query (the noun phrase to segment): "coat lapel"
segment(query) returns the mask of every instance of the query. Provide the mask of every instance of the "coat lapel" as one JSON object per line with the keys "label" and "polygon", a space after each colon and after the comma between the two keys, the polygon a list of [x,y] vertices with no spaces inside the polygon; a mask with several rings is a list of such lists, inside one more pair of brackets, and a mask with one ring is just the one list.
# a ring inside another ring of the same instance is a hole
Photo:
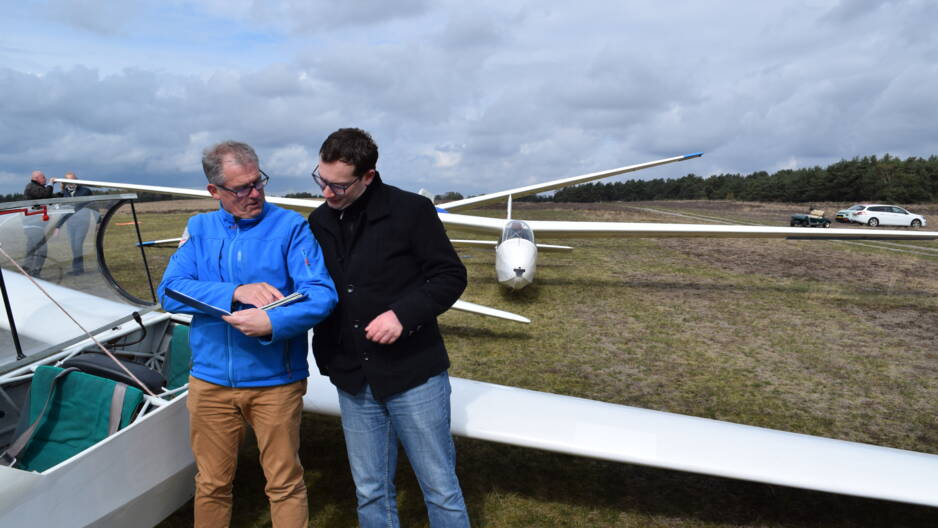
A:
{"label": "coat lapel", "polygon": [[333,238],[338,239],[340,226],[336,217],[329,208],[327,204],[323,202],[316,210],[312,216],[318,227],[329,234]]}

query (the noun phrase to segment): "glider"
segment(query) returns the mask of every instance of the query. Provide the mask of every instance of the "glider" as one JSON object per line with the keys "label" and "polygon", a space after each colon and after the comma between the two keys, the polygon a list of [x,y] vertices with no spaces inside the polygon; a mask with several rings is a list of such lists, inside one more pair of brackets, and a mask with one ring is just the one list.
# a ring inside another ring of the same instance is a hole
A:
{"label": "glider", "polygon": [[[442,222],[446,226],[493,236],[499,240],[452,240],[455,246],[479,246],[494,247],[496,274],[499,283],[511,289],[520,289],[534,281],[538,250],[549,251],[570,251],[570,247],[536,243],[529,223],[511,219],[511,199],[517,198],[650,168],[700,157],[703,153],[694,153],[633,165],[530,185],[440,204],[437,208]],[[205,190],[87,180],[69,180],[70,182],[88,186],[202,198],[207,198],[211,195]],[[508,219],[497,219],[475,216],[453,214],[453,212],[501,201],[508,200]],[[267,196],[266,200],[274,204],[310,209],[320,206],[324,200],[289,198]],[[477,305],[460,302],[453,308],[491,316],[505,318],[521,322],[530,322],[521,316],[498,312],[484,312],[476,309]],[[588,235],[590,227],[574,222],[569,226],[558,226],[556,229],[570,231],[583,227]],[[168,240],[143,242],[149,246]]]}

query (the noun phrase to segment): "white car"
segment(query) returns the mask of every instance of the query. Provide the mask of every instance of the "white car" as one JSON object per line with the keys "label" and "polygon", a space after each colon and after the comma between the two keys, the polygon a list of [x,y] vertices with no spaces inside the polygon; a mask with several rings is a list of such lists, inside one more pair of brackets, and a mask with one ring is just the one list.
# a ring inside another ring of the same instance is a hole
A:
{"label": "white car", "polygon": [[870,227],[876,227],[880,225],[887,226],[902,226],[916,228],[926,226],[926,220],[924,216],[911,213],[903,208],[891,205],[873,204],[861,204],[853,206],[849,210],[849,221],[867,225]]}
{"label": "white car", "polygon": [[835,218],[835,222],[846,223],[853,223],[851,216],[853,212],[864,209],[866,205],[859,204],[851,207],[850,208],[837,211]]}

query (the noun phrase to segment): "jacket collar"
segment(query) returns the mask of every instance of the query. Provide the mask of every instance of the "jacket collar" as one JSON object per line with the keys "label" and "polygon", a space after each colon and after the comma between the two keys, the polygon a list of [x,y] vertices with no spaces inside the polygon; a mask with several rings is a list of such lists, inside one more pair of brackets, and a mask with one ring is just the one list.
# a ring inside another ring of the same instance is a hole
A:
{"label": "jacket collar", "polygon": [[265,201],[261,213],[256,217],[245,219],[239,219],[235,217],[225,209],[219,201],[219,214],[223,224],[230,226],[236,225],[240,228],[246,228],[257,224],[267,215],[272,205]]}
{"label": "jacket collar", "polygon": [[383,184],[379,173],[376,171],[375,177],[369,187],[369,189],[373,194],[366,205],[366,219],[370,224],[381,218],[390,214],[390,210],[389,197],[387,191],[387,186]]}

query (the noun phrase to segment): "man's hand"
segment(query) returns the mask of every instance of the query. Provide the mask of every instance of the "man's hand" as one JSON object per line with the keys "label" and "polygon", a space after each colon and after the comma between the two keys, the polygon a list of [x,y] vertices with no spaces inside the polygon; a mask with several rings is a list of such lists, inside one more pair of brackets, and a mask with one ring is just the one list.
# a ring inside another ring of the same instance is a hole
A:
{"label": "man's hand", "polygon": [[280,291],[276,288],[265,282],[259,282],[242,285],[236,288],[233,294],[233,300],[246,305],[252,305],[259,308],[284,297]]}
{"label": "man's hand", "polygon": [[376,343],[385,345],[394,343],[400,336],[403,330],[402,325],[396,315],[391,309],[378,316],[367,325],[365,329],[365,334],[366,338]]}
{"label": "man's hand", "polygon": [[255,308],[237,311],[228,316],[223,316],[222,319],[247,336],[258,337],[266,336],[272,334],[272,326],[268,315],[265,311]]}

